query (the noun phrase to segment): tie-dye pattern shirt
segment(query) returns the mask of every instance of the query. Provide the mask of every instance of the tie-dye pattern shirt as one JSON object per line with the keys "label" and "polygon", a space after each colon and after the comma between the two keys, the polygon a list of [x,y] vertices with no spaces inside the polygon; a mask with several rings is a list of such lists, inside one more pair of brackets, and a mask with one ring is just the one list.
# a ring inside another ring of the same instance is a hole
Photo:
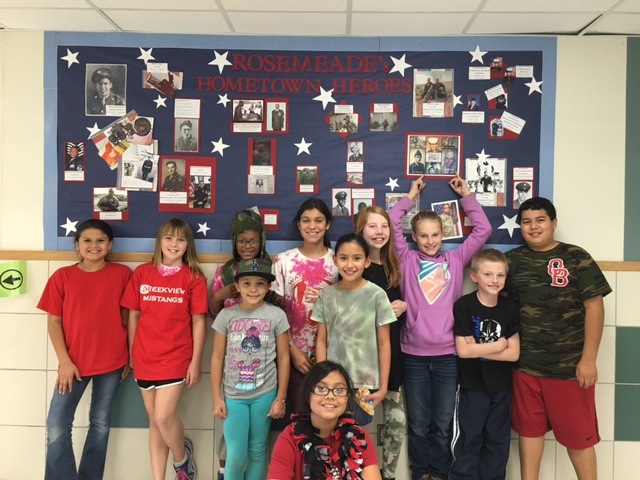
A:
{"label": "tie-dye pattern shirt", "polygon": [[480,250],[489,238],[491,233],[491,225],[475,196],[471,194],[461,198],[460,203],[468,217],[474,225],[473,231],[458,248],[430,257],[419,251],[410,248],[402,231],[402,217],[414,207],[414,203],[406,197],[400,200],[389,212],[394,233],[396,251],[402,273],[401,290],[407,306],[406,321],[401,331],[401,347],[403,352],[418,356],[436,356],[456,353],[453,331],[453,304],[461,296],[464,278],[464,268],[476,252]]}
{"label": "tie-dye pattern shirt", "polygon": [[317,332],[317,323],[311,320],[313,303],[305,302],[305,292],[308,287],[321,288],[325,286],[334,284],[337,280],[337,269],[334,264],[333,259],[334,252],[330,249],[321,257],[314,259],[309,258],[303,255],[297,247],[281,253],[276,256],[273,263],[272,271],[276,278],[272,285],[273,290],[284,297],[289,322],[294,343],[301,350],[309,357],[315,356],[315,347]]}

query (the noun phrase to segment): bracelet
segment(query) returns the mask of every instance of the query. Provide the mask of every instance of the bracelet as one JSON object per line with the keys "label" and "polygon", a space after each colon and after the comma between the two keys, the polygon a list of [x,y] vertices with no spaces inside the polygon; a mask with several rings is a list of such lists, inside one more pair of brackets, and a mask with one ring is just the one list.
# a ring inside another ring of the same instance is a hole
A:
{"label": "bracelet", "polygon": [[286,405],[286,400],[282,399],[283,400],[279,400],[276,398],[275,400],[274,398],[274,403],[280,403],[284,405]]}

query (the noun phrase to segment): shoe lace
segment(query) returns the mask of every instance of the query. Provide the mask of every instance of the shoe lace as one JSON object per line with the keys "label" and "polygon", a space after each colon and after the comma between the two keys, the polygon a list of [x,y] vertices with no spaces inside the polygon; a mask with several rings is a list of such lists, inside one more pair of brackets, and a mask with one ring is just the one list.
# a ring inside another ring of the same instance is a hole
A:
{"label": "shoe lace", "polygon": [[190,480],[190,478],[187,472],[183,470],[179,470],[176,472],[176,476],[175,480]]}

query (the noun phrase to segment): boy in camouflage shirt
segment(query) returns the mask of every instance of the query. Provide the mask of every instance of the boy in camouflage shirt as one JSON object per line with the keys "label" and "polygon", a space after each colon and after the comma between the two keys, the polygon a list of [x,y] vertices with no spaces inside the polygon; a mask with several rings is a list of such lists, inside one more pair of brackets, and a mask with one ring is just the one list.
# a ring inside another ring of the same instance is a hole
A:
{"label": "boy in camouflage shirt", "polygon": [[595,409],[595,384],[598,379],[596,360],[604,323],[604,311],[603,298],[611,289],[600,269],[590,255],[580,247],[556,241],[553,234],[557,224],[555,207],[547,198],[537,197],[525,201],[520,207],[517,216],[526,245],[506,253],[510,264],[506,290],[520,305],[521,335],[521,356],[513,380],[514,397],[512,421],[514,430],[519,434],[521,473],[523,480],[538,479],[544,445],[544,435],[552,429],[558,442],[566,447],[579,480],[596,479],[597,471],[594,445],[600,440]]}

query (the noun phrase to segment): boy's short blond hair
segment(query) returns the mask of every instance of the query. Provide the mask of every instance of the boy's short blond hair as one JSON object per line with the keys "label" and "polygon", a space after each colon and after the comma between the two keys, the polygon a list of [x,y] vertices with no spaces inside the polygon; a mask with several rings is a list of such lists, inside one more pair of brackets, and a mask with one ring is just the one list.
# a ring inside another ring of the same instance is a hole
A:
{"label": "boy's short blond hair", "polygon": [[473,272],[478,272],[480,264],[487,261],[492,262],[499,262],[503,263],[505,267],[506,273],[508,273],[509,267],[507,257],[503,253],[498,250],[494,249],[483,249],[476,253],[472,258],[470,264],[470,270]]}

